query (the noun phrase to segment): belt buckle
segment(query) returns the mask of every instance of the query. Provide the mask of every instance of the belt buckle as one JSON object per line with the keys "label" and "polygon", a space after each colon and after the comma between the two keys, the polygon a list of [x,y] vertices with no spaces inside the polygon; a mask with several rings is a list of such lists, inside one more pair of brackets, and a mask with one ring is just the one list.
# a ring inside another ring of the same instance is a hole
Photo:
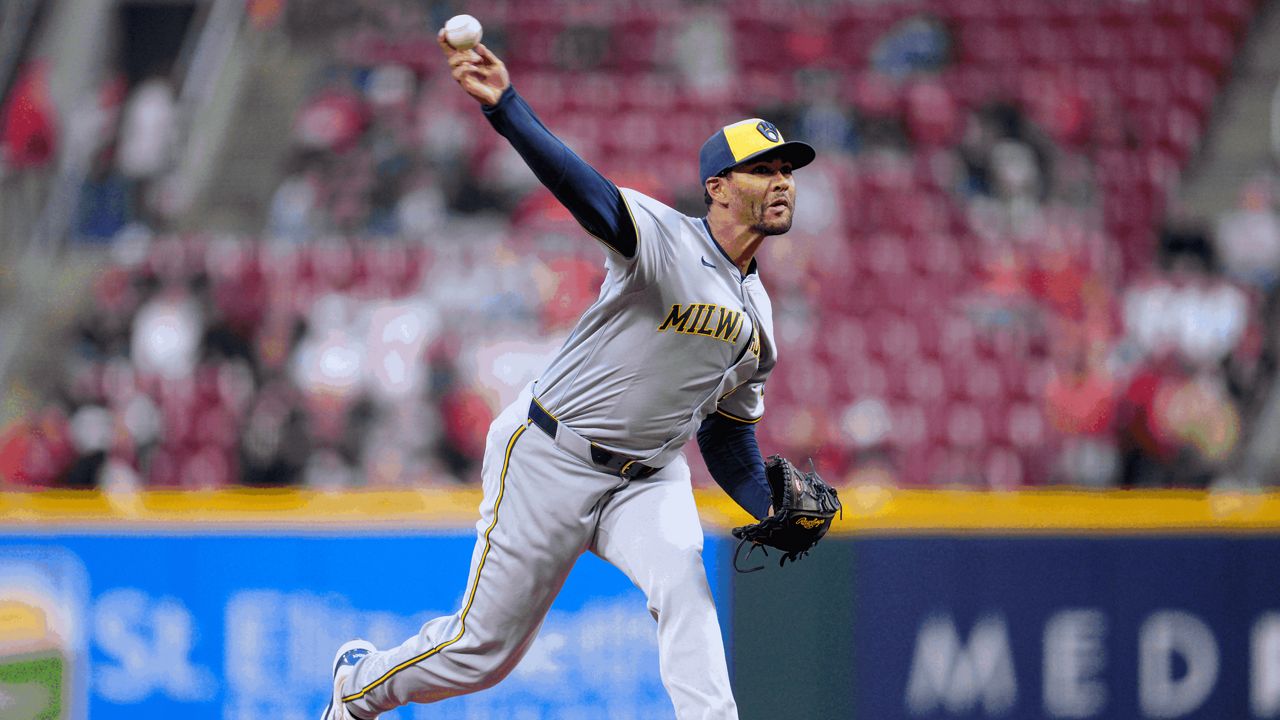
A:
{"label": "belt buckle", "polygon": [[632,467],[637,464],[637,460],[629,460],[619,469],[619,475],[623,478],[629,480],[633,477],[628,473]]}

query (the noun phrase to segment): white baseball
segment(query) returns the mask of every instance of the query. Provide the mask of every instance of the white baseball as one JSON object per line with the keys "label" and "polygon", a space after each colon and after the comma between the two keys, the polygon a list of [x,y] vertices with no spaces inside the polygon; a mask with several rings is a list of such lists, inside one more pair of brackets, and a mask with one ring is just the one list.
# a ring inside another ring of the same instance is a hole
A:
{"label": "white baseball", "polygon": [[468,14],[460,14],[449,19],[445,26],[445,37],[449,44],[457,50],[467,50],[472,48],[480,42],[482,35],[482,26],[476,18]]}

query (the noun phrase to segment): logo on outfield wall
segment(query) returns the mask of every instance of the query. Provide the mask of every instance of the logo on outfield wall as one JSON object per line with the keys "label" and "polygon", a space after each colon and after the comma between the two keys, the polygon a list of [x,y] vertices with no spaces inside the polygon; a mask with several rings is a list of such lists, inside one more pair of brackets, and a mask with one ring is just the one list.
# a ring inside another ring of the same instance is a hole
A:
{"label": "logo on outfield wall", "polygon": [[[1038,658],[1014,657],[1008,624],[1002,613],[992,613],[979,618],[964,632],[947,613],[926,617],[918,627],[902,703],[910,717],[1029,717],[1028,713],[1049,718],[1092,718],[1105,716],[1113,699],[1107,687],[1126,687],[1129,682],[1113,683],[1107,674],[1121,663],[1112,656],[1120,649],[1136,653],[1136,703],[1144,718],[1180,718],[1196,716],[1219,683],[1222,660],[1219,643],[1211,626],[1192,613],[1171,609],[1153,610],[1138,626],[1136,642],[1111,636],[1107,615],[1098,608],[1069,608],[1051,614],[1041,629]],[[1251,626],[1250,689],[1249,705],[1255,718],[1280,718],[1280,612],[1268,612],[1255,619]],[[1019,692],[1030,678],[1019,677],[1019,669],[1040,668],[1039,692]],[[1033,707],[1030,697],[1038,696],[1041,707]]]}
{"label": "logo on outfield wall", "polygon": [[33,550],[28,552],[0,551],[0,717],[22,719],[78,720],[85,717],[86,705],[83,641],[83,619],[87,590],[84,569],[74,557],[58,552]]}

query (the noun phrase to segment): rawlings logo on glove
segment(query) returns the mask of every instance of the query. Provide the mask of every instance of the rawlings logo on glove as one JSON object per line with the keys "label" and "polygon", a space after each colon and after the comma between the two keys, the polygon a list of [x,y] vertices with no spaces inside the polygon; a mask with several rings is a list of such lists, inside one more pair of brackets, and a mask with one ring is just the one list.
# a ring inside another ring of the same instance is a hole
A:
{"label": "rawlings logo on glove", "polygon": [[827,533],[836,514],[842,512],[842,507],[835,490],[826,484],[815,471],[803,474],[789,461],[778,454],[766,459],[765,468],[772,495],[774,513],[756,524],[734,528],[731,533],[740,540],[734,556],[734,568],[741,573],[758,571],[762,566],[744,569],[739,564],[742,547],[750,542],[747,558],[758,546],[767,555],[766,546],[781,550],[780,567],[788,560],[794,561],[803,556]]}

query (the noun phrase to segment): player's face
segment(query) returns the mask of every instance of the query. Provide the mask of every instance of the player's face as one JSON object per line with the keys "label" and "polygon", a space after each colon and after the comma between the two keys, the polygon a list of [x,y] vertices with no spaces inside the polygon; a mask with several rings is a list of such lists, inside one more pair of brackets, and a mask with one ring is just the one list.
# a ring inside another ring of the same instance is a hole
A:
{"label": "player's face", "polygon": [[779,158],[749,162],[734,168],[727,176],[734,191],[733,208],[738,219],[764,235],[779,235],[788,232],[792,224],[796,192],[791,163]]}

